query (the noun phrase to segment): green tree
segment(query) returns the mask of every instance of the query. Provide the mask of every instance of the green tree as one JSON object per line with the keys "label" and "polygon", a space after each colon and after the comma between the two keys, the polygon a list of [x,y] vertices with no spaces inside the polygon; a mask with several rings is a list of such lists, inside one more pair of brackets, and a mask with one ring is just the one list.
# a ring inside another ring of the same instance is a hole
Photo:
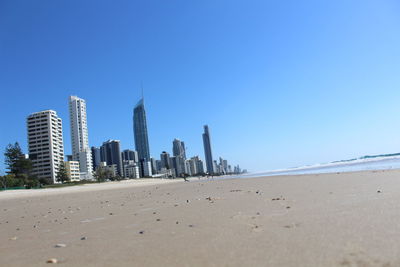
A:
{"label": "green tree", "polygon": [[62,183],[70,181],[70,179],[67,173],[67,170],[66,170],[64,162],[61,162],[60,166],[59,164],[59,169],[57,173],[56,178],[57,181]]}
{"label": "green tree", "polygon": [[103,167],[98,167],[95,172],[94,177],[96,178],[97,182],[103,182],[107,179],[114,179],[112,172],[108,169]]}
{"label": "green tree", "polygon": [[31,174],[33,167],[32,161],[30,159],[26,159],[17,141],[14,145],[10,144],[7,146],[4,154],[5,158],[5,163],[8,169],[7,173],[6,178],[2,178],[3,187],[24,186],[24,185],[29,187],[36,186],[38,183],[37,177],[36,177]]}
{"label": "green tree", "polygon": [[26,181],[26,180],[21,179],[17,179],[15,175],[13,174],[6,174],[8,175],[0,176],[0,187],[1,187],[5,189],[15,187],[22,187],[25,185]]}
{"label": "green tree", "polygon": [[17,177],[22,174],[30,175],[30,173],[32,169],[32,163],[30,159],[26,159],[20,147],[18,142],[17,141],[14,145],[10,144],[7,146],[4,154],[5,158],[5,163],[7,166],[8,171],[6,172],[9,174],[15,174]]}

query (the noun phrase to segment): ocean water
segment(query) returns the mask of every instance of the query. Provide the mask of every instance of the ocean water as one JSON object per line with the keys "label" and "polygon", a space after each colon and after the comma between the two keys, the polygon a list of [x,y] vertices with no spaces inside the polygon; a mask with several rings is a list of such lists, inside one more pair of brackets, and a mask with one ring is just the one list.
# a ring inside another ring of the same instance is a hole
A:
{"label": "ocean water", "polygon": [[285,169],[254,173],[247,173],[242,175],[230,177],[231,178],[259,177],[264,176],[288,175],[311,174],[326,173],[349,172],[359,171],[374,170],[381,170],[400,169],[400,156],[389,156],[391,157],[384,156],[380,157],[379,156],[371,158],[365,158],[346,161],[328,163],[324,164],[318,164],[310,166],[306,166],[302,167]]}

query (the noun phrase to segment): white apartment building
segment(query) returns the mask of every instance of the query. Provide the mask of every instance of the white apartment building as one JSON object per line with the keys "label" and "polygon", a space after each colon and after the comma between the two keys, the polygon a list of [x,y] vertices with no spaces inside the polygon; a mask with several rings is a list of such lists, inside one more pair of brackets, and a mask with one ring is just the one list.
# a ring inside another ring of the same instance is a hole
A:
{"label": "white apartment building", "polygon": [[151,163],[150,161],[145,161],[141,162],[143,170],[143,173],[144,177],[150,177],[152,176],[152,172]]}
{"label": "white apartment building", "polygon": [[74,161],[79,161],[80,170],[81,174],[81,179],[93,179],[92,169],[92,158],[91,151],[89,147],[88,136],[87,118],[86,111],[86,105],[85,100],[80,98],[76,96],[69,96],[69,103],[70,125],[71,133],[72,155]]}
{"label": "white apartment building", "polygon": [[62,120],[58,117],[56,112],[52,110],[44,110],[46,111],[37,112],[32,114],[27,117],[28,145],[29,156],[33,164],[33,175],[35,175],[39,178],[47,179],[50,183],[56,183],[56,178],[60,165],[64,160],[63,136],[62,131]]}
{"label": "white apartment building", "polygon": [[71,182],[72,181],[79,181],[80,179],[80,171],[79,162],[77,161],[66,161],[64,162],[67,174]]}
{"label": "white apartment building", "polygon": [[133,160],[127,160],[123,162],[124,168],[124,177],[129,178],[140,178],[140,172],[139,167],[135,161]]}

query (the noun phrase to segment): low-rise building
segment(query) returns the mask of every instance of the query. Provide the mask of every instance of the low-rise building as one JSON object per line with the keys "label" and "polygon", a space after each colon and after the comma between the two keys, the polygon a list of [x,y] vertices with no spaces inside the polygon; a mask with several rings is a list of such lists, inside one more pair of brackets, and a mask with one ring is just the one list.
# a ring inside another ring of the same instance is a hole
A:
{"label": "low-rise building", "polygon": [[100,165],[96,168],[101,169],[107,172],[107,176],[109,177],[104,177],[108,179],[110,178],[117,177],[118,175],[118,165],[116,164],[107,165],[107,163],[105,162],[100,162]]}
{"label": "low-rise building", "polygon": [[68,178],[69,176],[70,181],[79,181],[80,179],[80,172],[79,161],[65,161],[64,163],[67,174]]}
{"label": "low-rise building", "polygon": [[140,178],[140,171],[139,167],[135,161],[133,160],[125,160],[124,162],[123,160],[124,170],[124,177],[133,179]]}

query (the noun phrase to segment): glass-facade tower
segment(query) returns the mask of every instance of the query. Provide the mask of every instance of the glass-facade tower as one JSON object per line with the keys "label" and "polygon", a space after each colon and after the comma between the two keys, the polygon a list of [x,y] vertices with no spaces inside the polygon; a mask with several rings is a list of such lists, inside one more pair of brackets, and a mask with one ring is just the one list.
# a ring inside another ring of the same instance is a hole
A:
{"label": "glass-facade tower", "polygon": [[139,161],[150,161],[150,154],[148,138],[147,126],[146,115],[144,106],[144,102],[143,97],[137,104],[134,109],[133,122],[134,135],[135,143],[135,147],[138,154]]}
{"label": "glass-facade tower", "polygon": [[213,162],[211,145],[210,136],[208,125],[204,125],[203,141],[205,157],[206,162],[207,172],[211,174],[215,172],[214,168],[213,167]]}

